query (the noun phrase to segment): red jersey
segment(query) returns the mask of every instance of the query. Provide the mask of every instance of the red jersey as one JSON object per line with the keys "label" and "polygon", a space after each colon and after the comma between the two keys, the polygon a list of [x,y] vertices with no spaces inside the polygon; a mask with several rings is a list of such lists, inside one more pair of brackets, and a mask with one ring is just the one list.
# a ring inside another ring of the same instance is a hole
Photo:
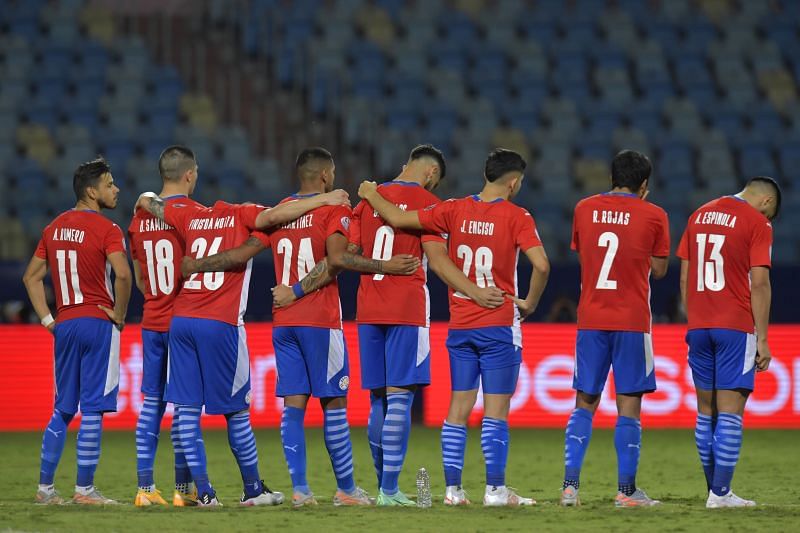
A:
{"label": "red jersey", "polygon": [[[364,255],[373,259],[386,260],[397,254],[409,254],[419,258],[422,262],[420,268],[411,276],[399,276],[379,274],[361,274],[357,296],[357,322],[369,324],[428,326],[430,302],[427,286],[427,266],[422,249],[422,242],[435,241],[446,242],[440,235],[411,230],[396,229],[386,223],[367,202],[361,201],[354,210],[349,240],[364,250]],[[381,195],[401,209],[410,211],[422,209],[440,202],[438,198],[416,182],[390,181],[379,186]]]}
{"label": "red jersey", "polygon": [[[234,204],[218,201],[209,209],[194,203],[176,201],[165,205],[164,221],[173,226],[184,239],[187,253],[199,259],[243,244],[255,229],[255,219],[266,207],[253,204]],[[252,259],[246,264],[229,271],[196,273],[184,281],[181,289],[174,301],[173,316],[210,319],[236,325],[243,325],[243,318],[247,305]],[[264,234],[253,232],[267,247],[270,243]]]}
{"label": "red jersey", "polygon": [[[182,236],[173,227],[153,216],[144,210],[139,210],[132,220],[128,230],[132,260],[138,261],[144,282],[144,305],[142,327],[149,330],[164,332],[168,331],[173,309],[173,303],[179,291],[179,285],[182,281],[180,268],[181,260],[185,253],[185,243]],[[203,206],[184,195],[177,195],[163,198],[166,206],[177,201],[190,207],[203,208]]]}
{"label": "red jersey", "polygon": [[605,193],[589,197],[580,201],[575,208],[574,215],[571,247],[579,253],[581,268],[581,294],[577,313],[579,329],[644,332],[649,333],[651,329],[650,284],[651,257],[668,257],[670,253],[670,239],[667,215],[663,209],[632,194]]}
{"label": "red jersey", "polygon": [[684,260],[688,260],[687,301],[688,329],[709,328],[723,328],[753,333],[755,329],[751,306],[750,271],[752,267],[771,267],[772,235],[772,225],[766,217],[743,200],[732,196],[725,196],[707,203],[692,214],[679,245],[677,255]]}
{"label": "red jersey", "polygon": [[[277,283],[290,286],[298,282],[312,270],[315,264],[327,256],[326,239],[337,232],[348,238],[352,210],[346,206],[322,206],[308,212],[297,219],[272,230],[269,234],[269,241],[273,249]],[[331,283],[284,308],[273,308],[273,326],[307,326],[336,329],[342,329],[341,309],[337,279],[334,279]],[[295,200],[302,196],[294,195],[281,201],[281,203]]]}
{"label": "red jersey", "polygon": [[72,209],[61,214],[45,227],[35,252],[36,256],[48,262],[55,294],[58,322],[81,317],[93,317],[108,320],[108,315],[96,306],[101,305],[112,308],[114,299],[111,281],[111,266],[106,257],[113,253],[126,251],[123,232],[117,225],[97,212]]}
{"label": "red jersey", "polygon": [[[462,199],[452,199],[418,212],[420,223],[426,231],[448,234],[448,253],[451,260],[460,268],[469,279],[479,287],[495,286],[509,294],[517,294],[517,272],[518,252],[542,245],[533,218],[527,210],[501,198],[491,202],[482,202],[476,194]],[[498,326],[514,326],[519,324],[518,310],[509,298],[502,305],[494,310],[481,307],[464,295],[450,289],[450,329],[469,329]]]}

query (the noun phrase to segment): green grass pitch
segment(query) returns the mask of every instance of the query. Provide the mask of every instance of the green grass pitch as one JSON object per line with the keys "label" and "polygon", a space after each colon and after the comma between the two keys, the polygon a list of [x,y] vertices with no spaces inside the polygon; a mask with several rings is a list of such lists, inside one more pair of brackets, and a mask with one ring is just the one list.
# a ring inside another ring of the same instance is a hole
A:
{"label": "green grass pitch", "polygon": [[[538,499],[537,507],[518,509],[484,509],[480,504],[483,488],[483,468],[478,428],[470,428],[463,484],[475,503],[468,508],[446,508],[440,503],[444,489],[441,471],[438,430],[414,427],[401,486],[409,495],[415,494],[414,479],[417,469],[423,465],[432,473],[433,508],[333,508],[331,501],[335,486],[320,429],[307,430],[309,483],[320,501],[319,507],[294,510],[288,504],[273,508],[238,508],[241,482],[224,431],[205,431],[210,476],[225,507],[220,509],[154,508],[138,509],[131,504],[136,491],[134,435],[126,432],[107,432],[103,437],[103,449],[95,484],[107,495],[126,504],[102,508],[38,506],[32,503],[37,481],[41,434],[8,433],[0,435],[0,471],[4,490],[0,499],[0,531],[253,531],[258,529],[276,531],[503,531],[516,530],[607,531],[619,530],[722,531],[797,531],[800,527],[800,489],[796,488],[800,464],[797,431],[746,431],[743,451],[733,484],[737,493],[760,503],[753,509],[705,510],[704,483],[690,430],[645,430],[638,484],[664,505],[650,509],[615,509],[616,465],[612,431],[595,430],[582,475],[582,508],[562,508],[557,505],[562,472],[563,432],[558,430],[512,430],[507,481],[524,495]],[[270,487],[290,495],[291,488],[282,453],[278,430],[257,430],[261,472]],[[364,428],[352,428],[357,482],[374,496],[376,484]],[[55,481],[63,496],[71,496],[75,472],[75,432],[71,434]],[[171,446],[164,431],[156,465],[156,482],[171,501],[172,477]]]}

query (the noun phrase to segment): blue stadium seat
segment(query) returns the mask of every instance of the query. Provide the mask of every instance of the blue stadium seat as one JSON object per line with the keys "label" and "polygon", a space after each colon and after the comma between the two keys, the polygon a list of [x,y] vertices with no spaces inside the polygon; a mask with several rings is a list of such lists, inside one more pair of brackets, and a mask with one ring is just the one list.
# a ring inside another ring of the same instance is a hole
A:
{"label": "blue stadium seat", "polygon": [[741,174],[746,177],[750,177],[758,175],[764,175],[773,176],[777,174],[777,169],[775,165],[774,159],[769,149],[765,147],[751,146],[744,146],[739,153],[738,160]]}

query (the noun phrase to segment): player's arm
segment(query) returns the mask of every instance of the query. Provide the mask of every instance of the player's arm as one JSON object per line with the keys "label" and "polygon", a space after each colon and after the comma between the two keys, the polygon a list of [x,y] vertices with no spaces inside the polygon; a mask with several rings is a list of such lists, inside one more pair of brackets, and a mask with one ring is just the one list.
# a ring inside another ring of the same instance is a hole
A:
{"label": "player's arm", "polygon": [[418,216],[417,211],[403,211],[393,204],[381,196],[377,189],[377,183],[369,181],[365,181],[361,183],[358,191],[358,195],[369,203],[378,214],[382,218],[390,225],[396,228],[405,229],[423,229]]}
{"label": "player's arm", "polygon": [[664,278],[667,272],[669,259],[668,257],[657,257],[653,256],[651,259],[651,278],[658,280]]}
{"label": "player's arm", "polygon": [[44,285],[44,280],[47,270],[47,264],[46,260],[34,255],[31,259],[26,269],[22,279],[34,310],[41,322],[51,333],[54,331],[55,323],[46,300]]}
{"label": "player's arm", "polygon": [[136,286],[141,293],[145,295],[145,288],[140,265],[135,259],[132,263],[133,265],[134,279]]}
{"label": "player's arm", "polygon": [[139,209],[143,209],[155,217],[162,221],[164,221],[165,204],[163,200],[153,192],[145,192],[140,195],[134,207],[134,214]]}
{"label": "player's arm", "polygon": [[680,289],[681,301],[684,309],[688,309],[687,306],[687,289],[688,283],[689,261],[684,259],[681,260],[680,285]]}
{"label": "player's arm", "polygon": [[182,276],[186,277],[197,272],[218,272],[227,271],[245,264],[253,257],[265,249],[265,246],[258,238],[251,236],[241,245],[235,248],[231,249],[199,259],[195,259],[190,257],[183,257],[181,265]]}
{"label": "player's arm", "polygon": [[763,371],[768,369],[771,358],[771,352],[768,345],[768,333],[769,317],[771,301],[771,287],[769,275],[769,268],[765,267],[752,267],[750,271],[751,287],[751,305],[757,336],[757,350],[756,363],[758,371]]}
{"label": "player's arm", "polygon": [[255,225],[257,229],[265,229],[274,226],[292,221],[309,211],[325,205],[343,205],[350,206],[349,197],[348,192],[338,189],[330,192],[316,195],[311,197],[283,203],[275,207],[263,210],[256,218]]}
{"label": "player's arm", "polygon": [[492,309],[499,307],[504,303],[504,294],[502,290],[496,287],[490,287],[480,288],[469,279],[451,260],[448,255],[445,243],[437,241],[423,242],[423,249],[428,259],[428,264],[433,272],[452,289],[466,296],[482,307]]}
{"label": "player's arm", "polygon": [[132,287],[132,276],[128,262],[127,255],[123,252],[113,252],[108,254],[107,258],[115,274],[114,291],[114,307],[113,309],[100,305],[97,306],[107,313],[110,319],[116,326],[121,331],[124,325],[126,315]]}
{"label": "player's arm", "polygon": [[539,302],[548,280],[550,271],[550,263],[542,246],[535,246],[526,250],[525,254],[533,265],[528,294],[524,300],[512,295],[508,295],[515,303],[519,310],[522,320],[534,312]]}

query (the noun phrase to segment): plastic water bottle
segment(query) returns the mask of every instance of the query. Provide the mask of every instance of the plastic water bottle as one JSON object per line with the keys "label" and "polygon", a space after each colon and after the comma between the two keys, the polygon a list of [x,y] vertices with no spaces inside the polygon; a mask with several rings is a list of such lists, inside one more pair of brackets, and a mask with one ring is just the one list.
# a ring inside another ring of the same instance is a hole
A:
{"label": "plastic water bottle", "polygon": [[426,469],[423,467],[418,470],[416,479],[417,495],[417,506],[421,508],[431,508],[432,499],[430,487],[430,478]]}

